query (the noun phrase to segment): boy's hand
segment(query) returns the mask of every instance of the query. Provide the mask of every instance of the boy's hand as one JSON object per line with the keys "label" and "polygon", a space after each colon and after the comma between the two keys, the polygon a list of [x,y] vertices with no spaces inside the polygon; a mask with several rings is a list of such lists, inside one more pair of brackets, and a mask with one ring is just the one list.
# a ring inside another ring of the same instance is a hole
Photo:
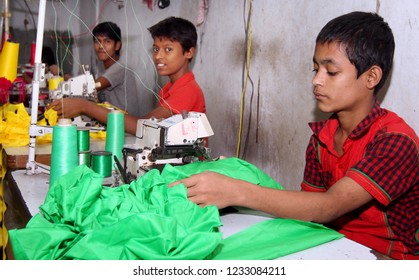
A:
{"label": "boy's hand", "polygon": [[195,203],[202,207],[209,205],[216,205],[220,209],[231,206],[234,200],[237,195],[235,191],[239,181],[215,172],[206,171],[202,173],[196,174],[191,176],[169,184],[170,187],[183,183],[187,189],[189,199]]}
{"label": "boy's hand", "polygon": [[54,65],[49,66],[49,70],[54,76],[58,76],[59,74],[59,69],[57,65],[53,64]]}
{"label": "boy's hand", "polygon": [[54,109],[57,113],[57,115],[61,118],[71,118],[76,117],[82,114],[83,114],[83,110],[86,106],[88,101],[84,99],[80,98],[65,98],[63,99],[59,99],[54,101],[49,105],[48,105],[47,109]]}

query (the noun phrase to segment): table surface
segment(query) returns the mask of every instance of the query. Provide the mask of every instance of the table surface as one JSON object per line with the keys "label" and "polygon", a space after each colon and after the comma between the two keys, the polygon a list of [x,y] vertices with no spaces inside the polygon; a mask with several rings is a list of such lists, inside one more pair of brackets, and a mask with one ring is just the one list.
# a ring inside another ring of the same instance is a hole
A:
{"label": "table surface", "polygon": [[[7,165],[8,169],[14,170],[19,169],[25,169],[28,158],[29,150],[29,146],[22,146],[18,147],[4,147],[4,151],[7,159]],[[50,165],[52,144],[50,143],[44,143],[42,144],[36,144],[35,149],[35,161],[42,164],[46,165]],[[105,149],[106,144],[105,140],[97,139],[90,139],[90,149],[93,151],[100,151]],[[130,137],[125,137],[129,143],[133,143],[135,141],[135,137],[134,136]]]}
{"label": "table surface", "polygon": [[[373,260],[377,259],[376,255],[370,251],[371,249],[346,238],[342,238],[312,248],[295,253],[280,258],[278,259],[297,260]],[[38,208],[43,203],[49,188],[49,175],[42,173],[30,175],[26,174],[25,170],[15,170],[11,174],[20,192],[30,214],[33,215],[39,212]],[[222,215],[221,218],[223,225],[220,230],[225,238],[231,235],[247,228],[259,222],[273,218],[265,213],[249,209],[239,208],[239,212]]]}

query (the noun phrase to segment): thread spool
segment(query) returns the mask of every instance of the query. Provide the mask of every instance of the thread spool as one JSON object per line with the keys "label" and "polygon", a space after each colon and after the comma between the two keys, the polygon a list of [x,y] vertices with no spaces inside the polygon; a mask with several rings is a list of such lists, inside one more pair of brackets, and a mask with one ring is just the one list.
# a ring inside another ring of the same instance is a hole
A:
{"label": "thread spool", "polygon": [[93,171],[105,177],[110,177],[112,173],[112,165],[111,167],[112,161],[112,153],[107,151],[95,151],[97,152],[92,152],[91,157],[91,167]]}
{"label": "thread spool", "polygon": [[[124,145],[124,115],[121,111],[114,110],[109,112],[107,118],[107,126],[106,141],[105,150],[111,153],[116,156],[119,161],[121,161],[122,155],[122,149]],[[112,155],[111,162],[112,160],[112,170],[116,170],[115,161]]]}
{"label": "thread spool", "polygon": [[74,168],[78,166],[77,136],[76,126],[72,124],[71,119],[59,119],[58,124],[53,127],[52,146],[51,160],[50,177],[50,186],[61,176],[69,172]]}
{"label": "thread spool", "polygon": [[91,152],[89,151],[79,151],[79,165],[85,164],[86,166],[91,167]]}
{"label": "thread spool", "polygon": [[87,128],[77,128],[77,144],[78,152],[82,152],[89,151],[90,149],[90,130]]}
{"label": "thread spool", "polygon": [[31,52],[30,63],[33,67],[35,60],[36,44],[35,42],[32,42],[31,45]]}
{"label": "thread spool", "polygon": [[4,44],[3,48],[0,55],[0,77],[4,77],[8,79],[10,82],[14,82],[15,78],[16,80],[18,66],[19,44],[14,42],[6,41]]}
{"label": "thread spool", "polygon": [[53,90],[57,89],[59,87],[59,83],[64,81],[64,78],[59,76],[54,76],[48,80],[48,88],[50,91]]}

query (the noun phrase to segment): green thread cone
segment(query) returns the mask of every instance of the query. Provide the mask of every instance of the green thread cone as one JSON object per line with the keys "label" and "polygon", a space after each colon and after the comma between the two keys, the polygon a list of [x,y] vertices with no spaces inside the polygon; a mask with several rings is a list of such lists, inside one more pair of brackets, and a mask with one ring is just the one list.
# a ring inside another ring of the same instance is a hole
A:
{"label": "green thread cone", "polygon": [[112,156],[111,152],[103,151],[95,151],[97,152],[92,152],[91,159],[92,170],[97,173],[105,177],[110,177],[112,173],[112,166],[111,168],[112,160]]}
{"label": "green thread cone", "polygon": [[77,143],[78,151],[81,152],[89,151],[90,149],[90,130],[87,128],[78,128],[77,131]]}
{"label": "green thread cone", "polygon": [[[124,129],[124,113],[115,110],[108,113],[107,121],[107,125],[106,142],[105,150],[111,153],[117,157],[120,162],[122,158],[122,149],[124,145],[124,138],[125,134]],[[112,155],[112,170],[116,170],[115,163]]]}
{"label": "green thread cone", "polygon": [[53,134],[51,158],[50,177],[50,186],[62,175],[66,174],[74,168],[78,166],[79,158],[78,160],[77,141],[77,130],[76,126],[72,124],[70,119],[60,119],[58,125],[53,127]]}

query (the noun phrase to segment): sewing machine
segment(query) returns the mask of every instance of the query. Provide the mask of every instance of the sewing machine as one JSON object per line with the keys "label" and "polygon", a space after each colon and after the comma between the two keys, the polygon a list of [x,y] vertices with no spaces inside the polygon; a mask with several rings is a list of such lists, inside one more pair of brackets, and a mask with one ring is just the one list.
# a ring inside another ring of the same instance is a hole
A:
{"label": "sewing machine", "polygon": [[52,100],[60,99],[66,97],[81,97],[93,100],[97,99],[96,85],[92,74],[91,74],[87,65],[82,65],[83,74],[71,78],[67,81],[60,82],[57,88],[50,91],[49,98]]}
{"label": "sewing machine", "polygon": [[[49,99],[51,103],[51,101],[63,98],[70,98],[74,97],[83,98],[93,101],[97,102],[97,93],[96,89],[97,85],[92,74],[90,73],[88,65],[82,65],[83,74],[71,78],[66,81],[59,82],[58,87],[49,91]],[[99,127],[99,129],[104,129],[103,125],[91,118],[83,115],[78,117],[74,118],[73,123],[80,127]]]}
{"label": "sewing machine", "polygon": [[210,159],[210,149],[205,146],[206,142],[206,138],[213,135],[213,131],[205,114],[196,112],[184,112],[162,120],[150,119],[141,119],[137,121],[136,140],[135,144],[129,145],[125,145],[122,151],[123,155],[123,170],[121,170],[125,184],[144,174],[148,171],[154,168],[161,169],[165,164],[180,165],[196,161]]}

